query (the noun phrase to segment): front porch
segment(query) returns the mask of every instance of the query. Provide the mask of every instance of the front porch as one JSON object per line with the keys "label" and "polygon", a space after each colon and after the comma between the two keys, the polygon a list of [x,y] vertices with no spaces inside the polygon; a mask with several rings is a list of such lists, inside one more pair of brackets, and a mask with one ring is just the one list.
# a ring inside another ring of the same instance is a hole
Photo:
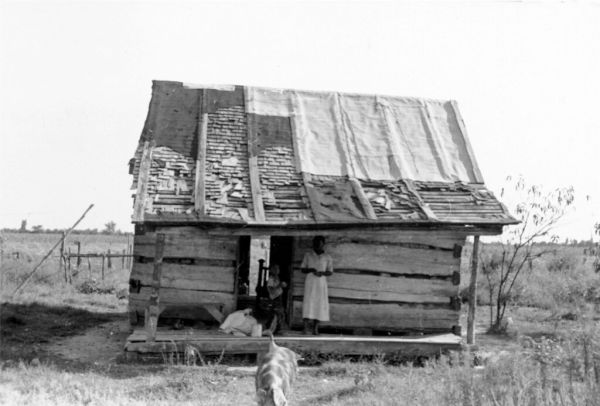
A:
{"label": "front porch", "polygon": [[[306,336],[293,331],[284,335],[275,337],[276,343],[289,348],[301,354],[371,355],[385,354],[400,357],[412,358],[433,356],[450,351],[460,351],[462,347],[462,338],[453,334],[410,336],[368,336],[324,334],[317,336]],[[186,347],[193,346],[201,355],[222,354],[230,355],[245,354],[260,354],[267,351],[269,341],[269,337],[240,337],[226,334],[213,330],[187,328],[183,330],[173,330],[165,327],[157,330],[154,343],[146,340],[146,332],[143,328],[137,329],[127,338],[125,348],[127,359],[135,359],[139,356],[148,356],[175,353],[185,353]]]}

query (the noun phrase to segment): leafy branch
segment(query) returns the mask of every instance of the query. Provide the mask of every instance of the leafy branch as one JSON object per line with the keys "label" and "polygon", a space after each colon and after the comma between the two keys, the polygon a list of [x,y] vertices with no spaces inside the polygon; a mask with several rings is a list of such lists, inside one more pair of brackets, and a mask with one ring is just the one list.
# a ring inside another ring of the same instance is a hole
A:
{"label": "leafy branch", "polygon": [[[551,250],[533,251],[534,244],[550,236],[550,240],[555,242],[558,237],[549,235],[556,225],[568,211],[574,202],[575,197],[573,187],[555,189],[549,192],[544,191],[542,187],[535,185],[528,185],[522,177],[514,179],[507,177],[508,188],[519,195],[519,202],[512,212],[520,222],[517,226],[511,226],[501,244],[501,253],[499,257],[482,258],[482,271],[487,278],[490,299],[494,296],[496,310],[495,319],[490,318],[492,330],[501,331],[506,309],[511,300],[512,292],[519,277],[528,263],[530,269],[533,260],[542,257]],[[503,188],[501,194],[502,198],[507,188]],[[484,250],[481,256],[485,256]]]}

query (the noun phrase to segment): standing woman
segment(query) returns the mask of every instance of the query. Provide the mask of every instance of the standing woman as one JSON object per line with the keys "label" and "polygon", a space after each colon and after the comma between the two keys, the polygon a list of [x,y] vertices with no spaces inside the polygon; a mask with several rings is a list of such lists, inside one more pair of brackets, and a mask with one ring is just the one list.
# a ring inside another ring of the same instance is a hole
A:
{"label": "standing woman", "polygon": [[329,321],[329,309],[327,281],[326,277],[333,274],[333,265],[332,258],[324,252],[325,240],[323,236],[316,236],[313,240],[313,250],[305,254],[301,266],[301,271],[306,274],[305,287],[303,301],[303,312],[304,334],[310,334],[311,324],[313,335],[319,335],[319,321]]}

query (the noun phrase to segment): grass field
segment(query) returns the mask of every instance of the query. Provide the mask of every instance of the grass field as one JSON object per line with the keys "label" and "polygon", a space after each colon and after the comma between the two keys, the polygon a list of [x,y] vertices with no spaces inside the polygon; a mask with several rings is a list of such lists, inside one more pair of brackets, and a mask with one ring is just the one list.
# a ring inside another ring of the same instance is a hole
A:
{"label": "grass field", "polygon": [[[127,286],[128,272],[118,260],[100,281],[100,263],[91,263],[91,276],[87,262],[82,265],[72,284],[66,284],[57,257],[52,257],[18,296],[10,299],[9,294],[58,239],[58,235],[36,234],[4,234],[2,276],[0,404],[61,405],[245,405],[254,404],[253,371],[232,368],[231,359],[204,366],[184,365],[176,360],[166,360],[161,364],[129,364],[122,361],[122,348],[128,329],[126,314],[127,301],[114,293]],[[600,405],[600,319],[594,293],[600,283],[589,259],[583,256],[581,247],[556,246],[557,252],[535,263],[524,279],[509,315],[514,321],[507,335],[485,335],[488,322],[485,287],[481,285],[477,325],[478,351],[430,361],[425,365],[398,364],[382,356],[370,361],[330,360],[317,367],[302,368],[291,401],[293,405]],[[83,252],[120,251],[127,247],[127,236],[75,235],[65,246],[73,249],[73,240],[81,240]]]}

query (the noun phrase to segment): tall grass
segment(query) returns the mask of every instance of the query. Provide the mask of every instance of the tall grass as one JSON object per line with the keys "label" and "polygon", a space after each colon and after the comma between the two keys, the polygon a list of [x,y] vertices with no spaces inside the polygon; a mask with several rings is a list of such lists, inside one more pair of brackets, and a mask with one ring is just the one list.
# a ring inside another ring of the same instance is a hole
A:
{"label": "tall grass", "polygon": [[[535,262],[524,276],[513,298],[516,306],[534,306],[560,321],[567,312],[575,314],[575,320],[569,320],[568,329],[554,329],[545,336],[530,334],[533,338],[521,335],[520,342],[512,341],[511,351],[489,358],[483,367],[473,365],[474,355],[467,352],[430,361],[424,366],[387,364],[383,355],[372,362],[330,362],[317,369],[304,371],[300,374],[291,399],[291,405],[463,405],[467,406],[526,405],[600,405],[600,327],[594,310],[600,290],[599,276],[588,262],[570,247]],[[59,405],[254,405],[254,383],[252,374],[239,375],[228,370],[219,359],[214,366],[191,349],[180,359],[165,358],[161,367],[111,364],[74,370],[42,361],[41,365],[12,361],[0,362],[0,404]],[[58,258],[52,258],[19,297],[19,301],[71,306],[78,309],[109,310],[114,313],[124,311],[128,301],[116,299],[115,294],[90,293],[89,276],[85,267],[72,285],[66,284],[58,268]],[[4,248],[3,269],[5,288],[10,291],[48,250],[57,236],[27,234],[9,236]],[[121,250],[126,242],[126,236],[78,236],[85,251]],[[114,289],[127,284],[128,271],[117,268],[106,273],[107,279],[102,287]],[[540,324],[539,331],[548,330],[548,322],[542,326],[539,317],[515,310],[514,315],[531,324]],[[53,314],[52,322],[47,327],[47,331],[64,331],[67,327],[59,324],[68,314]],[[486,291],[483,285],[479,287],[480,301],[486,302]],[[81,321],[86,316],[83,312],[68,319]],[[468,283],[467,268],[463,274],[463,283]],[[479,317],[487,317],[482,310]],[[41,314],[39,318],[52,318]],[[22,317],[28,324],[31,319]]]}
{"label": "tall grass", "polygon": [[[320,368],[302,372],[296,384],[291,405],[462,405],[466,406],[527,405],[598,405],[600,401],[600,345],[597,326],[589,325],[571,336],[560,339],[526,340],[520,350],[492,360],[483,368],[473,366],[468,353],[433,360],[422,367],[385,365],[385,358],[373,363],[334,362],[326,364]],[[79,404],[182,404],[213,405],[252,404],[254,394],[252,374],[238,375],[224,368],[169,366],[159,372],[145,373],[135,377],[112,378],[108,370],[76,374],[64,372],[47,365],[36,367],[21,364],[10,367],[4,366],[0,380],[0,403],[64,405]],[[359,379],[367,370],[369,378]]]}
{"label": "tall grass", "polygon": [[[511,305],[520,306],[535,307],[552,311],[557,316],[568,312],[575,313],[600,304],[600,273],[596,272],[593,259],[583,254],[584,248],[576,246],[567,246],[555,244],[551,252],[531,262],[517,280],[510,296]],[[467,288],[470,279],[469,260],[471,253],[469,245],[463,252],[461,275],[461,291]],[[490,305],[488,281],[481,274],[478,280],[477,304]],[[500,245],[486,244],[483,249],[489,254],[500,249]],[[549,250],[545,245],[537,248],[541,250]]]}
{"label": "tall grass", "polygon": [[[120,260],[113,260],[113,268],[109,269],[105,263],[105,279],[101,281],[101,258],[92,258],[89,263],[84,258],[76,274],[76,261],[72,259],[72,270],[75,275],[71,285],[65,281],[64,269],[59,264],[59,252],[58,247],[38,270],[32,279],[13,301],[24,303],[39,302],[52,305],[69,304],[80,304],[84,307],[91,308],[98,305],[102,311],[107,308],[125,310],[124,304],[114,300],[114,291],[127,287],[129,271],[123,268]],[[14,290],[26,277],[60,238],[61,234],[7,233],[3,233],[4,241],[2,262],[0,302],[7,301]],[[78,234],[69,236],[65,243],[65,251],[76,252],[75,241],[81,242],[81,252],[106,252],[110,249],[114,253],[119,253],[127,247],[128,239],[127,235],[86,235]],[[99,292],[112,293],[108,295],[88,295],[90,283]]]}

